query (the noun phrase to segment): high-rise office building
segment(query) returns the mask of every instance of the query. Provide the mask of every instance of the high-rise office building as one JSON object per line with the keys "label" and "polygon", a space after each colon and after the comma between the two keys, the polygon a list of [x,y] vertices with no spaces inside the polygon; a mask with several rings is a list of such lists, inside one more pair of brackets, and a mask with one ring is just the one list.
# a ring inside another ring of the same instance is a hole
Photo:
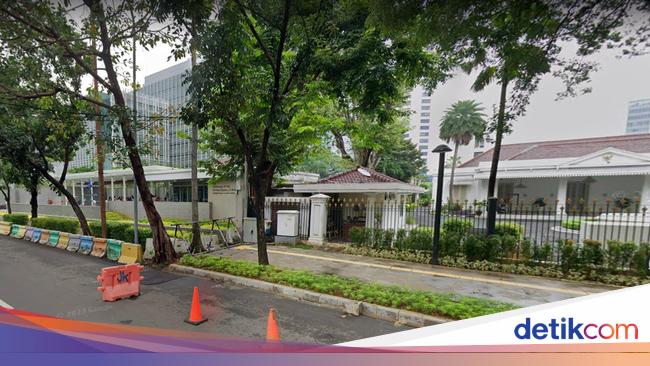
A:
{"label": "high-rise office building", "polygon": [[[404,136],[415,144],[420,152],[422,158],[426,160],[426,164],[429,176],[437,172],[438,156],[431,152],[438,144],[447,144],[453,148],[452,144],[445,141],[439,138],[441,115],[432,115],[432,98],[430,93],[425,90],[422,86],[418,86],[411,91],[409,105],[411,112],[409,130]],[[459,147],[459,159],[460,163],[465,162],[484,151],[485,143],[482,141],[473,141],[468,145]]]}
{"label": "high-rise office building", "polygon": [[[191,146],[189,137],[191,133],[191,127],[179,118],[180,111],[187,101],[188,86],[184,81],[191,68],[190,59],[147,76],[141,89],[137,91],[137,110],[138,118],[142,125],[138,135],[139,144],[143,146],[142,160],[144,165],[160,165],[181,168],[189,168],[191,164]],[[92,167],[95,163],[95,149],[89,145],[79,149],[75,160],[71,162],[70,167]],[[199,149],[198,154],[199,161],[207,159],[211,153]],[[132,92],[125,92],[126,105],[132,107]],[[115,137],[117,141],[121,141],[119,129],[111,132]],[[94,122],[88,124],[89,132],[94,130]]]}
{"label": "high-rise office building", "polygon": [[628,105],[628,110],[626,128],[626,134],[650,133],[650,97],[649,99],[645,99],[630,101]]}

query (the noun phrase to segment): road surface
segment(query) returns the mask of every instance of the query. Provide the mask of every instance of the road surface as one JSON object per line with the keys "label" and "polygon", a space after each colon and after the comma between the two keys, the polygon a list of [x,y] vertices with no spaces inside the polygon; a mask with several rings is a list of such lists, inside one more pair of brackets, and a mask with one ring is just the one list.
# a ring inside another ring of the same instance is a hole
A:
{"label": "road surface", "polygon": [[[272,306],[277,311],[282,340],[307,343],[332,344],[400,331],[407,329],[390,323],[365,317],[347,316],[336,310],[280,297],[276,295],[251,289],[222,284],[198,278],[147,268],[145,272],[141,297],[109,303],[102,301],[96,278],[102,267],[113,266],[114,262],[73,253],[47,246],[0,235],[0,302],[18,309],[69,319],[206,332],[227,336],[252,339],[261,339],[265,337],[268,312]],[[210,321],[196,327],[183,322],[189,312],[193,286],[199,287],[203,313]]]}

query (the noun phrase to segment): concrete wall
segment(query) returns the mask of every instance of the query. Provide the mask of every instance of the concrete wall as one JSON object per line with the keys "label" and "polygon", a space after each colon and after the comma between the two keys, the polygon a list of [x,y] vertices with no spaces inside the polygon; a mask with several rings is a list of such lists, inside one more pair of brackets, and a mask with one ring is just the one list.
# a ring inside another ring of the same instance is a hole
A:
{"label": "concrete wall", "polygon": [[[191,202],[156,202],[156,207],[163,219],[178,219],[191,221]],[[55,216],[76,217],[70,205],[56,205],[40,204],[38,210],[39,214]],[[128,216],[133,217],[133,201],[128,201],[124,202],[120,201],[107,201],[107,210],[119,212]],[[204,202],[199,202],[199,216],[200,220],[204,221],[210,220],[211,204]],[[99,219],[99,206],[82,206],[82,210],[88,219],[95,220]],[[14,212],[30,213],[31,209],[30,204],[16,203],[12,203],[12,208]],[[143,205],[139,201],[139,218],[146,218]]]}
{"label": "concrete wall", "polygon": [[[159,213],[163,219],[179,219],[191,221],[191,202],[172,202],[156,201],[155,205]],[[133,201],[107,201],[107,209],[111,211],[116,211],[128,216],[133,217],[134,213],[134,205]],[[199,202],[199,220],[204,221],[211,220],[211,202]],[[145,218],[146,217],[143,205],[139,201],[138,209],[139,217]]]}
{"label": "concrete wall", "polygon": [[[76,217],[71,207],[71,206],[39,204],[38,211],[39,215],[61,216],[68,217]],[[82,209],[87,219],[94,220],[99,220],[99,207],[95,206],[83,206]],[[12,205],[13,212],[18,213],[31,213],[31,206],[28,204],[14,202]]]}

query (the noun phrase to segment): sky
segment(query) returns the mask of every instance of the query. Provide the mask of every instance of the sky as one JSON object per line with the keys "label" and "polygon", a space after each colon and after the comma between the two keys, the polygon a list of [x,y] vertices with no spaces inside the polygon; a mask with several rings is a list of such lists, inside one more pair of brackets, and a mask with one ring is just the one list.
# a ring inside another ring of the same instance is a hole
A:
{"label": "sky", "polygon": [[[556,94],[564,89],[561,81],[549,75],[541,80],[538,91],[531,97],[526,115],[513,122],[513,133],[504,137],[504,143],[511,143],[618,135],[624,134],[627,115],[627,103],[632,100],[650,98],[650,55],[620,58],[616,50],[605,50],[591,58],[599,63],[599,69],[592,74],[591,93],[556,101]],[[470,90],[472,78],[463,74],[459,74],[434,91],[431,98],[431,122],[439,121],[447,108],[458,99],[473,99],[482,103],[486,112],[491,113],[494,104],[498,102],[499,91],[498,86],[492,85],[482,92],[476,93]],[[170,49],[165,45],[159,45],[150,50],[138,49],[138,82],[142,85],[145,76],[159,71],[182,61],[168,60]]]}

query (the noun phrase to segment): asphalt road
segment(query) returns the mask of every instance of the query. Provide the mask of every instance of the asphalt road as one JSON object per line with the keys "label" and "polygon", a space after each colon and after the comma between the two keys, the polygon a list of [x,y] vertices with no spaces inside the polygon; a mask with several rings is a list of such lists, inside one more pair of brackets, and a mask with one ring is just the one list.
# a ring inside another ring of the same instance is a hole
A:
{"label": "asphalt road", "polygon": [[[198,278],[146,268],[143,274],[142,294],[138,298],[105,303],[96,289],[98,285],[96,278],[102,268],[116,264],[111,261],[85,256],[46,246],[0,235],[0,300],[18,309],[69,319],[206,332],[227,336],[252,339],[261,339],[265,337],[268,312],[271,307],[276,308],[282,340],[307,343],[332,344],[400,331],[408,328],[365,317],[347,316],[336,310],[280,297],[276,295],[251,289],[222,284]],[[199,287],[203,314],[209,321],[196,327],[183,322],[189,312],[193,286]]]}

